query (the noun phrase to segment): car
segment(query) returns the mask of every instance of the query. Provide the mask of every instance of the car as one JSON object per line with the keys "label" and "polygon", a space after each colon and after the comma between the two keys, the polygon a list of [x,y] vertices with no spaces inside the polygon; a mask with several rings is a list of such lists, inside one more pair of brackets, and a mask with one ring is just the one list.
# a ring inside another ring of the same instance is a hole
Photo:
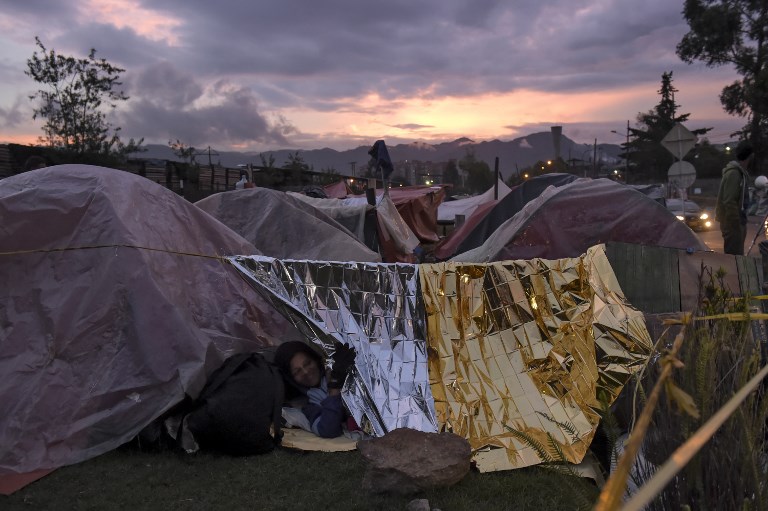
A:
{"label": "car", "polygon": [[713,226],[713,219],[710,214],[701,208],[698,204],[693,201],[674,198],[666,199],[666,206],[668,210],[674,214],[678,220],[683,221],[694,231],[703,231],[710,230]]}

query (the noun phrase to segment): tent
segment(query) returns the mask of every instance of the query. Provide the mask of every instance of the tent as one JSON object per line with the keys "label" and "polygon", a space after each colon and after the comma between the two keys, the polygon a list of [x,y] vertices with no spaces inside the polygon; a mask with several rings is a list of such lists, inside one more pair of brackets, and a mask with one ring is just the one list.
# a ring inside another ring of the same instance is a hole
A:
{"label": "tent", "polygon": [[330,260],[372,262],[382,261],[380,255],[368,248],[347,229],[322,211],[293,195],[265,188],[253,188],[215,194],[199,201],[195,204],[249,241],[264,255],[284,259]]}
{"label": "tent", "polygon": [[534,177],[513,188],[502,198],[496,201],[489,201],[478,207],[473,214],[464,224],[438,243],[434,251],[435,257],[439,260],[445,260],[456,254],[478,247],[501,225],[516,214],[529,202],[537,197],[549,186],[562,186],[580,178],[572,174],[552,173]]}
{"label": "tent", "polygon": [[0,352],[0,491],[7,493],[60,466],[76,463],[109,451],[135,436],[142,428],[186,396],[198,394],[210,373],[227,357],[235,353],[263,349],[300,336],[296,328],[246,284],[236,270],[219,256],[259,253],[253,245],[186,200],[147,179],[123,171],[84,165],[62,165],[23,173],[0,181]]}
{"label": "tent", "polygon": [[500,178],[496,187],[491,187],[485,192],[481,194],[467,198],[442,202],[438,208],[438,222],[454,222],[456,215],[462,215],[468,219],[480,205],[503,199],[511,190]]}
{"label": "tent", "polygon": [[450,260],[465,262],[482,262],[539,257],[553,259],[578,256],[594,245],[611,241],[701,251],[709,249],[690,229],[663,206],[639,191],[608,179],[579,179],[563,186],[550,188],[499,227],[481,246],[455,256]]}

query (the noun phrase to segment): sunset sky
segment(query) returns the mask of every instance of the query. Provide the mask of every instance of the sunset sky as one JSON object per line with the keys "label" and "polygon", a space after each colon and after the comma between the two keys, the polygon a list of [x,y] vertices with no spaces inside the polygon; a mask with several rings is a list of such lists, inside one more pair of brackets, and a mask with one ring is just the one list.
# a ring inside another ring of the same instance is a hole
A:
{"label": "sunset sky", "polygon": [[151,0],[0,0],[0,142],[33,143],[41,133],[42,121],[33,121],[29,96],[38,86],[24,71],[38,35],[45,46],[62,54],[84,57],[92,47],[112,64],[125,68],[123,89],[131,97],[114,115],[113,124],[121,126],[123,139],[145,137],[145,143],[167,144],[170,139],[221,150],[348,149],[384,138],[389,145],[405,142],[444,142],[465,136],[477,141],[508,140],[562,124],[563,134],[578,142],[622,143],[628,119],[634,127],[636,115],[655,106],[662,72],[673,71],[680,113],[692,113],[687,128],[713,127],[708,139],[720,144],[747,121],[724,114],[717,97],[722,87],[739,78],[730,66],[712,69],[683,63],[675,54],[675,47],[688,28],[681,15],[683,0],[522,0],[518,1],[470,0],[308,1],[286,0]]}

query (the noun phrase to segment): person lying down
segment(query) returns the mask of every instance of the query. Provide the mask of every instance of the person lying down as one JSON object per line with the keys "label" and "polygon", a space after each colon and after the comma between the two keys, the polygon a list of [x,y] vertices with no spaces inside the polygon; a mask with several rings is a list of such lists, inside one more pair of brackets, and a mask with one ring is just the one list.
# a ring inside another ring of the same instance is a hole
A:
{"label": "person lying down", "polygon": [[312,346],[300,341],[292,341],[281,344],[275,352],[274,363],[280,370],[286,383],[286,398],[292,404],[299,404],[283,408],[283,417],[288,424],[307,430],[322,438],[336,438],[348,431],[363,433],[346,411],[341,396],[341,389],[348,373],[354,365],[356,353],[354,348],[340,343],[336,343],[332,368],[324,372],[323,358]]}

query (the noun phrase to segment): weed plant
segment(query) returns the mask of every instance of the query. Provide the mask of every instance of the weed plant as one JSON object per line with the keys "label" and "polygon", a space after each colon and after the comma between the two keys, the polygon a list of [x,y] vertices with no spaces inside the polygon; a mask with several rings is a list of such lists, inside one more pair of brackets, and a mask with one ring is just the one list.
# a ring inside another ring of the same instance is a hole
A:
{"label": "weed plant", "polygon": [[[753,338],[749,321],[730,321],[726,319],[701,319],[726,313],[748,313],[749,297],[736,299],[724,283],[724,270],[713,272],[702,269],[698,311],[693,316],[694,320],[682,326],[684,341],[677,358],[685,365],[674,372],[674,384],[690,396],[698,411],[681,409],[681,399],[661,400],[655,412],[634,471],[635,483],[639,486],[652,477],[656,469],[686,440],[758,372],[762,365],[760,340]],[[765,380],[717,432],[714,436],[649,506],[649,510],[691,509],[702,510],[768,510],[768,439],[767,435],[768,407],[767,387]],[[643,403],[643,396],[651,389],[660,370],[660,364],[650,364],[642,384],[638,386],[637,414]]]}

